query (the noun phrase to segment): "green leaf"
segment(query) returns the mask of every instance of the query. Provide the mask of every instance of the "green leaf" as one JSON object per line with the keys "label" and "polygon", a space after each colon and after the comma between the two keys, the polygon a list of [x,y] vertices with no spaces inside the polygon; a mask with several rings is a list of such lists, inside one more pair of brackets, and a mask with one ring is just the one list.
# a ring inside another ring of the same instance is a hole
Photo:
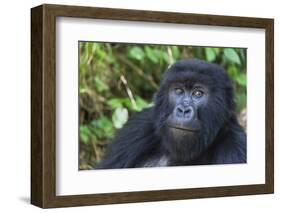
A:
{"label": "green leaf", "polygon": [[235,79],[238,84],[242,86],[246,86],[247,84],[247,79],[246,75],[242,73],[243,74],[238,75],[236,79]]}
{"label": "green leaf", "polygon": [[145,46],[145,52],[150,61],[156,64],[157,62],[158,64],[158,58],[156,54],[155,55],[155,51],[153,51],[153,49],[147,46]]}
{"label": "green leaf", "polygon": [[140,61],[141,60],[142,60],[145,54],[144,54],[143,50],[139,47],[132,47],[129,51],[128,57],[129,55],[129,57]]}
{"label": "green leaf", "polygon": [[176,46],[172,46],[172,54],[174,58],[175,59],[179,59],[180,57],[180,52],[178,47]]}
{"label": "green leaf", "polygon": [[108,138],[112,138],[114,134],[114,128],[112,123],[110,119],[105,116],[101,116],[100,118],[91,122],[92,126],[94,127],[93,130],[95,134],[96,134],[99,139]]}
{"label": "green leaf", "polygon": [[216,58],[216,51],[215,53],[214,48],[205,48],[206,57],[207,61],[211,62],[215,60]]}
{"label": "green leaf", "polygon": [[220,51],[220,48],[212,48],[212,50],[216,53],[214,54],[218,55]]}
{"label": "green leaf", "polygon": [[123,98],[122,100],[122,104],[128,108],[128,109],[133,110],[134,110],[134,108],[130,99],[128,98]]}
{"label": "green leaf", "polygon": [[95,127],[100,128],[105,128],[106,126],[111,124],[111,122],[107,117],[103,116],[102,115],[99,119],[92,121],[92,125]]}
{"label": "green leaf", "polygon": [[96,128],[94,129],[93,130],[94,134],[96,135],[98,139],[102,139],[107,136],[105,134],[103,130],[104,129]]}
{"label": "green leaf", "polygon": [[101,92],[107,90],[109,90],[108,84],[107,86],[97,75],[94,79],[95,85],[98,91]]}
{"label": "green leaf", "polygon": [[148,108],[149,107],[149,103],[140,97],[138,96],[137,95],[136,100],[137,107],[136,111],[140,111],[144,109],[144,108]]}
{"label": "green leaf", "polygon": [[114,128],[112,123],[109,118],[108,118],[104,116],[102,120],[101,119],[102,125],[104,136],[104,138],[113,138],[114,132]]}
{"label": "green leaf", "polygon": [[227,70],[230,77],[235,80],[239,74],[238,68],[237,67],[232,65],[233,66],[230,66]]}
{"label": "green leaf", "polygon": [[80,128],[80,132],[79,130],[80,136],[80,137],[83,143],[88,144],[88,143],[90,139],[91,132],[87,126],[85,125],[81,125]]}
{"label": "green leaf", "polygon": [[113,109],[120,107],[122,107],[122,99],[114,98],[111,99],[106,102],[107,104],[108,105]]}
{"label": "green leaf", "polygon": [[87,44],[87,49],[88,59],[93,53],[93,49],[94,51],[93,44],[94,43],[90,42],[88,43]]}
{"label": "green leaf", "polygon": [[170,64],[171,63],[170,58],[167,52],[163,52],[162,56],[164,60],[167,64]]}
{"label": "green leaf", "polygon": [[240,65],[241,63],[238,53],[232,48],[225,48],[224,51],[224,55],[226,58],[228,60],[232,62]]}
{"label": "green leaf", "polygon": [[112,119],[114,127],[119,129],[123,127],[123,125],[127,122],[128,118],[128,110],[126,108],[120,107],[116,109],[115,110],[112,116]]}

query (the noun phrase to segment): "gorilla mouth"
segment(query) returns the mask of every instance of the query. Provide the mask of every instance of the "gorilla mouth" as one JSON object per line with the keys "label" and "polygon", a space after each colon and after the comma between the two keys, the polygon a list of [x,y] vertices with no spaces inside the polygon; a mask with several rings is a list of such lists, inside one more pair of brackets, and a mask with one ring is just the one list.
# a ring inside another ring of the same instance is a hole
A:
{"label": "gorilla mouth", "polygon": [[170,126],[168,127],[172,128],[185,131],[193,132],[197,132],[200,130],[198,129],[193,129],[184,127],[176,126]]}

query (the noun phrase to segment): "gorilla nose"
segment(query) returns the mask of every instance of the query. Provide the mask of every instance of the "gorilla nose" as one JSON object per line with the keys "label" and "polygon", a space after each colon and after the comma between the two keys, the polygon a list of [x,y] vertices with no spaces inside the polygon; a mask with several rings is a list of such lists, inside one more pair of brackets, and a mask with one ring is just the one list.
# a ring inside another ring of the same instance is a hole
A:
{"label": "gorilla nose", "polygon": [[180,118],[187,118],[192,119],[194,116],[194,110],[192,106],[183,106],[181,105],[177,107],[176,112],[176,116]]}

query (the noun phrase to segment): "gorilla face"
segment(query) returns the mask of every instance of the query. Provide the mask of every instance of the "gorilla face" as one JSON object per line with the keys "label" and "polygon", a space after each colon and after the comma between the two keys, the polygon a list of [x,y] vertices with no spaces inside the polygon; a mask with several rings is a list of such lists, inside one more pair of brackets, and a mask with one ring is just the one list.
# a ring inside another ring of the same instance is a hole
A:
{"label": "gorilla face", "polygon": [[190,84],[192,85],[181,83],[175,83],[170,86],[169,91],[168,98],[172,109],[172,113],[168,117],[166,124],[169,129],[174,134],[199,134],[201,127],[198,112],[200,107],[204,106],[208,101],[208,89],[204,85],[196,84]]}

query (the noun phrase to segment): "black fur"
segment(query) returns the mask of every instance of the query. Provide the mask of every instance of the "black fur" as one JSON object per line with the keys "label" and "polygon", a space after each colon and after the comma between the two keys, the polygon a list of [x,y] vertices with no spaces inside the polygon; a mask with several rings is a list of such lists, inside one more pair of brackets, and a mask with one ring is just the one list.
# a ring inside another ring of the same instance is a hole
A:
{"label": "black fur", "polygon": [[[232,83],[221,66],[198,60],[184,60],[176,63],[169,68],[155,97],[154,106],[134,115],[118,133],[100,165],[96,168],[102,169],[113,168],[131,168],[149,166],[154,165],[149,163],[160,159],[164,156],[167,161],[167,166],[182,165],[228,164],[233,163],[246,163],[246,134],[237,121],[235,113],[235,105],[233,99],[233,92]],[[172,82],[183,82],[191,84],[195,82],[203,84],[207,86],[210,92],[210,96],[206,105],[198,109],[198,118],[201,124],[200,133],[198,136],[183,137],[176,139],[170,133],[165,126],[167,118],[173,110],[169,103],[168,96],[168,89]]]}

